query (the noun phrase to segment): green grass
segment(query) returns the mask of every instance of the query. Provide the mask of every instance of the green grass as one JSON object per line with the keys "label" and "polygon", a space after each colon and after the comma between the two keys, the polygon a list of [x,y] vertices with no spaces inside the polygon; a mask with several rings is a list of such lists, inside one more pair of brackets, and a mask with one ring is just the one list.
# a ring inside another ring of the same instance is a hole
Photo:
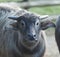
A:
{"label": "green grass", "polygon": [[48,15],[56,14],[60,14],[60,6],[50,6],[48,7],[35,7],[28,9],[32,12],[34,12],[40,14],[50,14]]}

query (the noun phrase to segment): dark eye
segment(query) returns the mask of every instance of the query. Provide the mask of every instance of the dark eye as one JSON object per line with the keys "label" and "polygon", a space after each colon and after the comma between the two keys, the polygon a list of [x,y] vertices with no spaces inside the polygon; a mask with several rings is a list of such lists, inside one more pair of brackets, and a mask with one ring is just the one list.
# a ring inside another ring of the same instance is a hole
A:
{"label": "dark eye", "polygon": [[23,26],[26,25],[22,22],[21,21],[21,25]]}
{"label": "dark eye", "polygon": [[23,29],[25,27],[25,23],[22,19],[20,22],[20,27]]}
{"label": "dark eye", "polygon": [[38,26],[40,23],[38,19],[35,24],[36,25]]}
{"label": "dark eye", "polygon": [[39,25],[38,21],[36,24],[37,25]]}

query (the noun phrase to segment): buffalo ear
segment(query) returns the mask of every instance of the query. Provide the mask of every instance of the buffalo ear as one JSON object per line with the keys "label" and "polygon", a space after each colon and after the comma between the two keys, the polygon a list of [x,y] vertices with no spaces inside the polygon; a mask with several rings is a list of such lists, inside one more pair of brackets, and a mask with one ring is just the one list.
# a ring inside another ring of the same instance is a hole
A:
{"label": "buffalo ear", "polygon": [[41,22],[41,26],[42,30],[48,29],[48,28],[52,27],[56,27],[54,23],[48,20],[46,21]]}
{"label": "buffalo ear", "polygon": [[18,26],[17,22],[13,22],[15,23],[9,24],[14,28],[12,29],[17,30]]}

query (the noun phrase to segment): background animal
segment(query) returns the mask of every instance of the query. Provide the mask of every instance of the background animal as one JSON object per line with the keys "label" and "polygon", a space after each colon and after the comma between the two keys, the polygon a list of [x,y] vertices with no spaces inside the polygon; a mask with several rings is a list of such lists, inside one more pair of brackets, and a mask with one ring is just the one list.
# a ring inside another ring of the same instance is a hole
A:
{"label": "background animal", "polygon": [[60,53],[60,15],[58,19],[57,19],[55,32],[55,37],[57,44],[57,45]]}
{"label": "background animal", "polygon": [[[43,22],[41,21],[41,16],[38,15],[27,11],[19,8],[15,9],[14,7],[4,6],[0,6],[0,57],[42,57],[44,55],[46,46],[44,37],[45,37],[43,32],[41,31],[47,29],[50,27],[55,27],[55,24],[53,22],[49,21],[45,21]],[[44,17],[42,17],[42,18],[46,18]]]}

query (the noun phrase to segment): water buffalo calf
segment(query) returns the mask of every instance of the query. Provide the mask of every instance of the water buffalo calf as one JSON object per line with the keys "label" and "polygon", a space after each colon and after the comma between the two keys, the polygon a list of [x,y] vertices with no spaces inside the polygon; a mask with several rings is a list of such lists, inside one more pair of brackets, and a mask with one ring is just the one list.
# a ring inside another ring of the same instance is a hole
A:
{"label": "water buffalo calf", "polygon": [[[31,13],[27,11],[22,9],[23,10],[19,9],[16,9],[12,7],[12,8],[4,6],[5,7],[1,6],[0,7],[0,57],[42,57],[44,55],[46,46],[45,44],[45,40],[44,37],[45,37],[43,33],[42,34],[42,30],[44,30],[50,27],[55,27],[54,22],[53,24],[50,20],[49,22],[48,20],[43,22],[41,21],[41,16],[39,16],[33,13]],[[42,17],[42,18],[46,18],[44,17]]]}

